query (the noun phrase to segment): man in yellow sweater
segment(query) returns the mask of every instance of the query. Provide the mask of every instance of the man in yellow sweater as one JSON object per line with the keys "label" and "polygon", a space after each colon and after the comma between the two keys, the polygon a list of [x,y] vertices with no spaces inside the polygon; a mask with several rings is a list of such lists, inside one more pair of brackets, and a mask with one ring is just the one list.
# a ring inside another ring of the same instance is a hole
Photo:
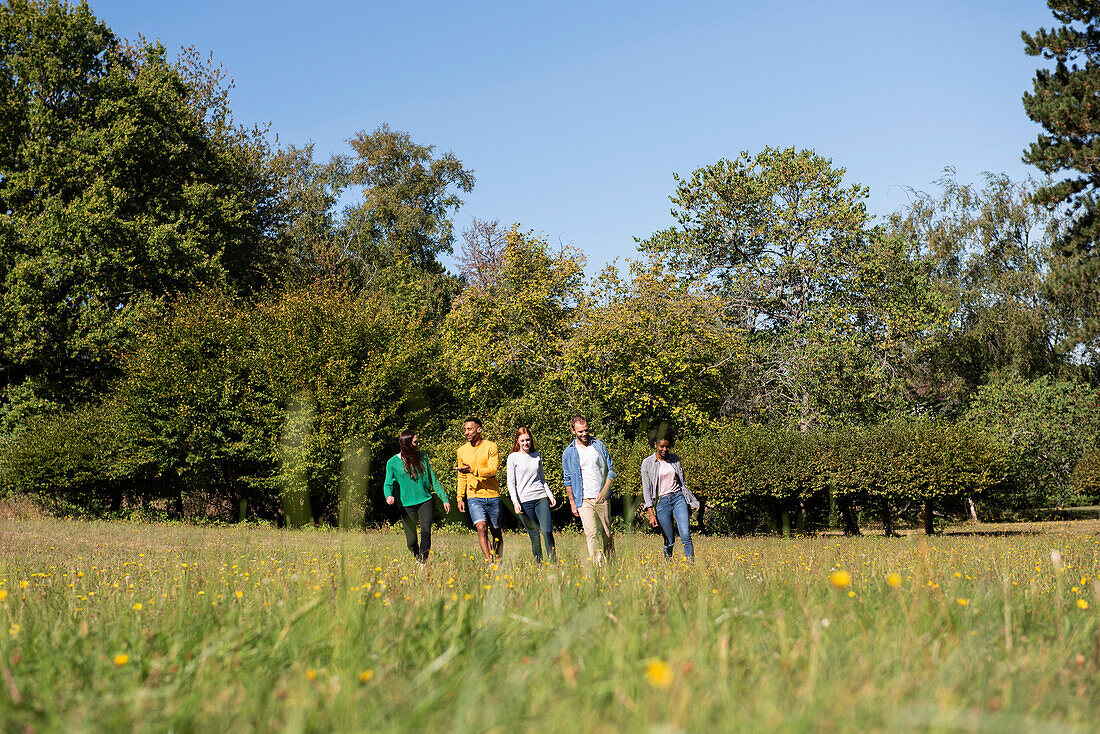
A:
{"label": "man in yellow sweater", "polygon": [[[468,499],[470,517],[477,531],[479,544],[487,563],[491,563],[502,555],[503,541],[500,524],[500,510],[499,487],[497,476],[499,462],[497,445],[481,437],[482,424],[478,418],[468,418],[464,423],[464,435],[468,442],[457,449],[457,504],[460,512],[465,512]],[[491,546],[489,539],[490,532],[493,540]]]}

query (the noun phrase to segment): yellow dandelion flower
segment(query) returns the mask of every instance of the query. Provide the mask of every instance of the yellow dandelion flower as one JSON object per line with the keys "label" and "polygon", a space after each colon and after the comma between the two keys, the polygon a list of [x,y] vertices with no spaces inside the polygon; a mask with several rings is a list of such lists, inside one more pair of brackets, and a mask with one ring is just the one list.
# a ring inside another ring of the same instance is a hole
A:
{"label": "yellow dandelion flower", "polygon": [[649,685],[656,688],[666,688],[670,686],[672,682],[673,675],[671,667],[666,662],[656,659],[650,659],[645,666],[645,677]]}
{"label": "yellow dandelion flower", "polygon": [[374,676],[374,672],[371,668],[363,671],[359,673],[358,679],[360,683],[366,683],[370,681]]}
{"label": "yellow dandelion flower", "polygon": [[29,583],[29,581],[25,580],[21,580],[19,586],[20,589],[24,589],[28,587]]}
{"label": "yellow dandelion flower", "polygon": [[7,590],[5,589],[0,588],[0,601],[4,601],[6,598],[8,594]]}
{"label": "yellow dandelion flower", "polygon": [[1083,598],[1079,598],[1076,602],[1078,607],[1083,610],[1087,610],[1089,607],[1089,602]]}
{"label": "yellow dandelion flower", "polygon": [[317,671],[313,668],[307,669],[305,674],[307,679],[310,681],[316,680],[317,676]]}
{"label": "yellow dandelion flower", "polygon": [[129,662],[129,656],[126,654],[116,654],[113,658],[113,662],[117,667],[121,667],[125,665]]}
{"label": "yellow dandelion flower", "polygon": [[239,599],[243,597],[243,593],[240,589],[235,592],[235,596],[238,600]]}
{"label": "yellow dandelion flower", "polygon": [[847,588],[851,584],[852,578],[849,572],[838,570],[829,575],[829,581],[833,586],[839,589]]}
{"label": "yellow dandelion flower", "polygon": [[138,611],[142,610],[142,603],[138,602],[136,602],[133,606],[133,610]]}
{"label": "yellow dandelion flower", "polygon": [[965,607],[969,604],[969,600],[965,598],[957,598],[956,603],[960,605]]}
{"label": "yellow dandelion flower", "polygon": [[886,576],[886,583],[889,587],[893,588],[897,588],[901,586],[902,582],[902,578],[899,574],[895,573],[891,573]]}

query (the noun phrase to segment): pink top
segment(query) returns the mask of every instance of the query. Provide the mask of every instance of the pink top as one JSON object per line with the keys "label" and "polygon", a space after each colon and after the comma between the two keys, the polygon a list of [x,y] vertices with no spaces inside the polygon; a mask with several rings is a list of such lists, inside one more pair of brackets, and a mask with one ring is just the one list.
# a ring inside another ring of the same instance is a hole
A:
{"label": "pink top", "polygon": [[667,461],[658,460],[657,483],[657,496],[660,497],[670,494],[679,489],[678,483],[678,478],[671,463]]}

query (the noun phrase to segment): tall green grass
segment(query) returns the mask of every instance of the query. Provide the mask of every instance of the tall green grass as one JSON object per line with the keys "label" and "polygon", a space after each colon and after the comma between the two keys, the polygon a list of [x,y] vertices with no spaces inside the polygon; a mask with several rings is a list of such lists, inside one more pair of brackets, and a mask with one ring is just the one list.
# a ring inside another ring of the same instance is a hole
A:
{"label": "tall green grass", "polygon": [[559,566],[535,566],[525,536],[510,535],[499,567],[486,569],[472,534],[437,532],[430,568],[418,571],[397,532],[359,534],[38,520],[0,523],[0,730],[5,731],[264,731],[830,731],[920,729],[960,731],[1090,731],[1100,719],[1100,538],[1096,522],[1062,534],[881,538],[696,538],[698,563],[664,562],[654,535],[619,536],[617,559],[600,569],[588,566],[581,536],[559,536]]}

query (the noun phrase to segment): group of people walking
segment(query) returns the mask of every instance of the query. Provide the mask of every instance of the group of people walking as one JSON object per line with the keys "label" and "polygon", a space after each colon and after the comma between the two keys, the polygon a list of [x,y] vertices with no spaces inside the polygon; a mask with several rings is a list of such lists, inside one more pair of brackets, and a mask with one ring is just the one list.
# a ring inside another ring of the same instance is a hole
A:
{"label": "group of people walking", "polygon": [[[613,461],[604,443],[590,434],[586,418],[577,415],[570,421],[573,438],[561,456],[564,492],[573,515],[581,520],[590,561],[599,564],[615,552],[610,513],[610,501],[615,473]],[[464,423],[465,443],[456,450],[457,510],[468,514],[477,532],[479,546],[486,562],[492,564],[503,554],[498,446],[482,437],[482,421],[469,417]],[[443,503],[445,513],[450,513],[450,501],[428,459],[420,450],[418,436],[408,430],[399,435],[399,452],[387,462],[383,489],[388,505],[400,502],[407,545],[419,565],[427,562],[430,551],[434,493]],[[514,511],[528,532],[535,560],[557,562],[550,512],[558,503],[544,476],[542,460],[530,428],[521,425],[515,432],[512,449],[506,460],[506,481]],[[662,529],[665,557],[671,557],[677,533],[681,540],[685,557],[694,560],[694,549],[688,525],[690,510],[700,506],[688,488],[679,458],[671,452],[672,440],[664,436],[653,443],[655,451],[641,463],[643,508],[652,527]]]}

